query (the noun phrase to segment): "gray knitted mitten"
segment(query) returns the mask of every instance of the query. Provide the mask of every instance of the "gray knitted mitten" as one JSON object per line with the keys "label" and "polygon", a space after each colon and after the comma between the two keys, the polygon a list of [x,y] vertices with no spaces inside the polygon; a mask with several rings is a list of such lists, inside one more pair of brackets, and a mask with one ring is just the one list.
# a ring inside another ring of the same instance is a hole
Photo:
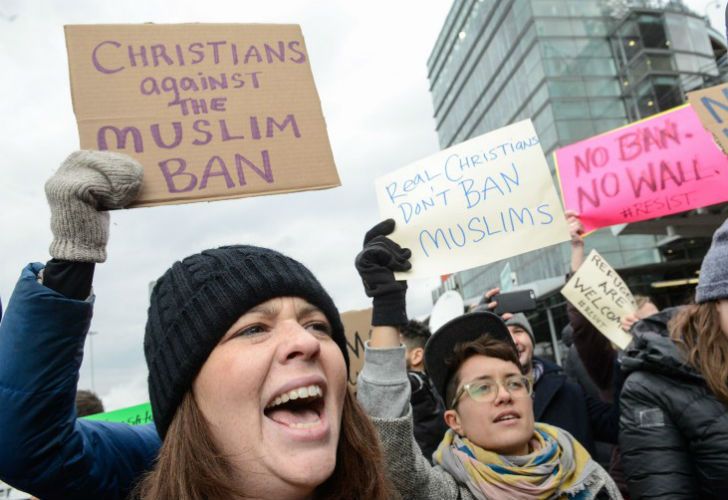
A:
{"label": "gray knitted mitten", "polygon": [[105,151],[94,151],[82,150],[73,153],[67,158],[53,176],[45,183],[45,191],[51,211],[51,229],[54,237],[49,249],[52,257],[68,261],[91,262],[103,263],[106,259],[106,248],[109,230],[109,214],[105,210],[125,207],[136,198],[141,188],[143,173],[142,166],[135,160],[127,155]]}

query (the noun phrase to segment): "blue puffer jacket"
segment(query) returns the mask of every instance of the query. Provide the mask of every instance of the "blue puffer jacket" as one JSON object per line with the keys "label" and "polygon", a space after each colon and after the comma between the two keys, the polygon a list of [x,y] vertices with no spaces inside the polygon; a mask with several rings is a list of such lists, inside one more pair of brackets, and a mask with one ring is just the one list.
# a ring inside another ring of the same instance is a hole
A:
{"label": "blue puffer jacket", "polygon": [[153,425],[137,426],[77,420],[75,413],[75,394],[83,352],[83,346],[92,315],[92,303],[72,300],[37,283],[37,274],[42,268],[42,264],[32,264],[24,269],[8,304],[0,328],[0,480],[45,500],[62,499],[125,499],[142,473],[151,468],[160,446],[160,440]]}

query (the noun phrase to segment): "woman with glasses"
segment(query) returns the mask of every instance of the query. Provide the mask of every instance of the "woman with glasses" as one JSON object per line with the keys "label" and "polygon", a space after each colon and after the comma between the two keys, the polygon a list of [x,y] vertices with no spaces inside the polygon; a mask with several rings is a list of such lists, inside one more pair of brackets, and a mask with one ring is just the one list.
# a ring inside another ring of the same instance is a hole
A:
{"label": "woman with glasses", "polygon": [[408,379],[406,375],[404,348],[400,345],[398,328],[406,319],[405,300],[406,282],[394,280],[393,272],[410,270],[410,253],[386,237],[394,228],[394,221],[388,219],[368,232],[356,263],[367,294],[373,299],[372,334],[365,353],[365,363],[358,380],[358,398],[371,417],[380,435],[390,476],[402,497],[422,499],[564,498],[622,498],[615,484],[606,472],[570,434],[556,427],[534,422],[531,381],[525,376],[509,331],[500,317],[488,312],[472,313],[453,319],[432,335],[425,348],[426,369],[436,389],[446,402],[445,420],[449,428],[434,455],[432,466],[422,455],[413,438]]}

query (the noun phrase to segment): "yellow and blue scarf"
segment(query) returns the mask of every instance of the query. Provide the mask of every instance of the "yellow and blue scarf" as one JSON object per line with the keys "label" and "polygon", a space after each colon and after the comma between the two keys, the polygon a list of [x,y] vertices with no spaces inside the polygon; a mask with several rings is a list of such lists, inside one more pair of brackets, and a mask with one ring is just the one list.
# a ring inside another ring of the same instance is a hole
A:
{"label": "yellow and blue scarf", "polygon": [[459,482],[465,485],[477,499],[509,498],[514,499],[553,499],[586,500],[594,497],[599,488],[605,485],[603,470],[590,456],[581,444],[565,431],[542,423],[536,423],[531,445],[532,453],[522,456],[504,456],[481,448],[449,429],[434,455],[435,463],[439,464]]}

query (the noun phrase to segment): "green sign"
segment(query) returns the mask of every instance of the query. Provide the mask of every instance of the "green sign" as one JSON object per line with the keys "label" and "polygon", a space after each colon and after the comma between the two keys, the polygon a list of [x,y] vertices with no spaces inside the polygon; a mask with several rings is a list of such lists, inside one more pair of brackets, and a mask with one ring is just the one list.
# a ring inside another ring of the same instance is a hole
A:
{"label": "green sign", "polygon": [[142,404],[113,411],[109,412],[96,414],[88,416],[82,418],[89,420],[126,423],[132,425],[141,425],[153,422],[152,411],[149,403]]}

